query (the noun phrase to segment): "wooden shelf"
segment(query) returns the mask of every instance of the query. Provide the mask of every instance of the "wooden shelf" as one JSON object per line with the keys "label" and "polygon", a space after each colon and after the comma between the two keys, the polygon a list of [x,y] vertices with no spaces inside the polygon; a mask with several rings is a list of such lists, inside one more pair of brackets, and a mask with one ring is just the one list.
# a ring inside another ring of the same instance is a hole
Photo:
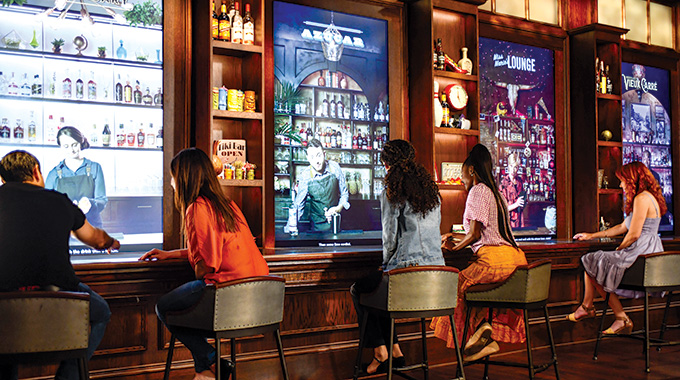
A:
{"label": "wooden shelf", "polygon": [[619,188],[617,189],[598,189],[598,194],[623,194],[623,190]]}
{"label": "wooden shelf", "polygon": [[232,56],[237,57],[242,57],[249,54],[262,54],[263,50],[262,46],[254,45],[248,45],[238,44],[224,41],[214,40],[212,42],[213,54]]}
{"label": "wooden shelf", "polygon": [[620,95],[612,94],[608,94],[596,93],[596,95],[597,99],[614,100],[619,101],[622,99]]}
{"label": "wooden shelf", "polygon": [[222,186],[241,187],[263,187],[263,180],[259,179],[252,180],[236,179],[228,179],[230,180],[222,179],[218,180]]}
{"label": "wooden shelf", "polygon": [[436,134],[447,134],[454,135],[475,136],[479,137],[479,130],[471,129],[466,130],[466,129],[451,128],[435,127],[434,129]]}
{"label": "wooden shelf", "polygon": [[261,120],[263,119],[263,112],[240,112],[236,111],[216,110],[212,109],[213,117],[222,118],[240,119]]}
{"label": "wooden shelf", "polygon": [[604,141],[598,140],[597,145],[600,147],[615,147],[622,148],[622,144],[621,142],[611,141]]}
{"label": "wooden shelf", "polygon": [[445,71],[439,70],[435,70],[434,72],[435,80],[439,77],[456,79],[468,81],[472,81],[477,82],[478,80],[478,76],[476,75],[470,75],[459,73]]}

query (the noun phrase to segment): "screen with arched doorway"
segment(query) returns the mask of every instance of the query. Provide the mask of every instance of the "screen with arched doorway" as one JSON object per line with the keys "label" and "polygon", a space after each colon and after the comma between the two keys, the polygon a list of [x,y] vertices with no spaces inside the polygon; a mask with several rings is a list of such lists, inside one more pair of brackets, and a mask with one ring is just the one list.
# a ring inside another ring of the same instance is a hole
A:
{"label": "screen with arched doorway", "polygon": [[384,167],[380,162],[380,152],[389,135],[388,67],[387,58],[387,21],[305,6],[274,1],[274,57],[275,83],[274,132],[276,245],[283,247],[309,246],[338,247],[381,244],[380,206],[378,197],[383,188]]}

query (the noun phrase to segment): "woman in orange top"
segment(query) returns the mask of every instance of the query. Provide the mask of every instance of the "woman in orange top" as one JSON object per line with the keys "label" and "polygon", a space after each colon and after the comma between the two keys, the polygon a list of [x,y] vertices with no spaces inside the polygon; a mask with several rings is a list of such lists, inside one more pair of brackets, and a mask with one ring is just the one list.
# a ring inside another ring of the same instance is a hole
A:
{"label": "woman in orange top", "polygon": [[[269,275],[268,267],[256,245],[253,237],[242,213],[236,204],[223,193],[208,156],[199,149],[189,148],[178,153],[171,162],[171,185],[175,191],[174,202],[183,217],[182,224],[188,248],[169,251],[154,249],[141,256],[141,260],[188,259],[195,273],[196,279],[177,288],[160,298],[156,307],[157,316],[168,328],[193,354],[196,374],[194,380],[214,379],[216,356],[215,350],[198,330],[167,325],[165,317],[167,312],[187,309],[196,304],[200,299],[207,284],[211,284],[255,276]],[[233,365],[227,361],[222,361],[223,372],[228,380]]]}

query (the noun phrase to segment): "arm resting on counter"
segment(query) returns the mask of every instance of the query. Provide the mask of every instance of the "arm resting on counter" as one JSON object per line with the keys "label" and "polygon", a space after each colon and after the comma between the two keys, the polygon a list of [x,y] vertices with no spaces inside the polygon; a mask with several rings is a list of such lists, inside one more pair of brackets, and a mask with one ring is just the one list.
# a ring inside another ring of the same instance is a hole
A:
{"label": "arm resting on counter", "polygon": [[470,220],[470,224],[468,233],[453,247],[449,248],[450,244],[452,244],[452,240],[447,241],[443,244],[443,248],[454,252],[459,251],[479,240],[481,237],[481,233],[482,223],[476,220]]}
{"label": "arm resting on counter", "polygon": [[73,232],[76,237],[77,238],[84,243],[97,249],[103,250],[120,249],[120,243],[115,239],[108,235],[104,230],[94,227],[86,220],[83,226]]}

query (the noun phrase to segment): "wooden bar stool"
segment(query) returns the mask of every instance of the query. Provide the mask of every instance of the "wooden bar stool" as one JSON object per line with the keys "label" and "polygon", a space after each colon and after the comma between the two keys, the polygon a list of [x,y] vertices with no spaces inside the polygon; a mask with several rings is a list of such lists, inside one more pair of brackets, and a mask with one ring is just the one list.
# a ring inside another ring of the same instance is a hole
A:
{"label": "wooden bar stool", "polygon": [[[644,325],[643,329],[635,331],[629,335],[614,334],[610,336],[602,333],[605,318],[608,307],[609,293],[606,295],[595,348],[593,357],[596,361],[600,342],[603,338],[622,337],[643,340],[643,350],[645,357],[645,371],[650,373],[650,346],[658,347],[669,346],[680,344],[680,341],[669,341],[663,340],[663,334],[666,328],[662,326],[659,339],[649,338],[649,293],[662,292],[666,291],[670,292],[680,289],[680,251],[668,251],[656,253],[646,254],[638,256],[635,262],[624,273],[619,289],[635,290],[644,292]],[[663,326],[665,326],[668,309],[670,305],[670,295],[669,293],[664,316]]]}
{"label": "wooden bar stool", "polygon": [[[289,380],[279,329],[283,316],[283,308],[285,293],[285,280],[279,277],[269,276],[259,276],[207,286],[201,299],[193,308],[178,312],[168,313],[167,318],[168,325],[186,327],[205,331],[206,335],[215,337],[216,358],[221,358],[220,339],[230,339],[232,364],[236,365],[235,338],[258,335],[268,332],[274,332],[282,371],[285,380]],[[171,367],[174,346],[176,337],[172,334],[167,358],[164,379],[168,380]],[[216,380],[221,380],[220,365],[216,365]],[[236,380],[236,366],[231,379]]]}
{"label": "wooden bar stool", "polygon": [[[457,301],[456,294],[458,282],[458,269],[445,266],[414,266],[389,271],[383,275],[381,282],[374,292],[360,295],[360,305],[367,307],[369,311],[365,313],[360,334],[359,346],[354,373],[354,380],[358,378],[360,370],[362,351],[364,347],[365,329],[369,313],[390,317],[390,341],[388,347],[388,368],[387,379],[391,380],[393,375],[392,362],[392,354],[394,334],[394,320],[398,318],[420,318],[423,359],[421,363],[405,367],[394,372],[407,379],[415,379],[402,371],[423,368],[425,380],[429,379],[427,352],[425,318],[449,315],[451,326],[455,326],[453,319],[453,314]],[[464,379],[461,354],[455,329],[453,329],[456,355],[459,369]]]}
{"label": "wooden bar stool", "polygon": [[[467,309],[463,340],[466,341],[470,316],[472,307],[489,307],[488,323],[492,324],[493,308],[522,309],[525,325],[528,364],[500,361],[492,361],[488,357],[466,364],[485,363],[484,379],[488,379],[488,365],[495,365],[528,368],[529,372],[529,378],[533,379],[536,373],[541,372],[554,365],[556,379],[560,379],[558,368],[556,351],[547,308],[551,270],[551,264],[550,260],[543,259],[527,265],[518,266],[512,274],[502,283],[472,285],[465,293],[465,297]],[[546,326],[552,354],[552,359],[545,364],[537,365],[533,363],[532,351],[529,328],[528,310],[543,309]]]}
{"label": "wooden bar stool", "polygon": [[28,291],[26,292],[0,292],[0,364],[27,364],[56,363],[68,359],[77,359],[79,363],[79,376],[81,380],[89,379],[87,354],[90,324],[89,305],[90,296],[86,293],[58,291]]}

